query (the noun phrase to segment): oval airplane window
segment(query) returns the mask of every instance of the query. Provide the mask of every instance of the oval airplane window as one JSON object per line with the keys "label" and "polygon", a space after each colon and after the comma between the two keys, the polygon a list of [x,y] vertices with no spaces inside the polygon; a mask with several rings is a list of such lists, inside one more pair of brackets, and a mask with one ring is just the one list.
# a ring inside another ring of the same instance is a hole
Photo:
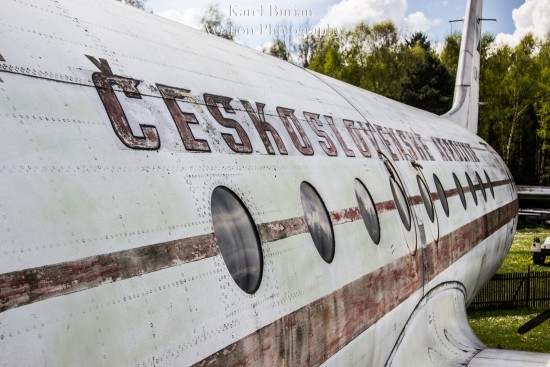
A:
{"label": "oval airplane window", "polygon": [[489,177],[486,171],[484,171],[485,176],[490,189],[491,194],[494,200],[495,196],[494,189],[492,182]]}
{"label": "oval airplane window", "polygon": [[481,192],[485,202],[487,201],[487,197],[485,185],[484,185],[480,176],[477,171],[476,173],[476,177],[478,182],[479,188]]}
{"label": "oval airplane window", "polygon": [[263,267],[263,258],[259,236],[252,218],[242,202],[232,191],[225,187],[219,186],[212,191],[211,204],[212,219],[215,237],[224,261],[233,279],[242,290],[248,293],[254,293],[258,288],[261,282]]}
{"label": "oval airplane window", "polygon": [[467,172],[465,173],[468,183],[470,191],[471,194],[476,205],[478,204],[477,194],[475,188],[471,179]]}
{"label": "oval airplane window", "polygon": [[439,200],[447,217],[449,216],[449,208],[447,199],[445,191],[438,177],[434,174],[433,177],[434,182],[439,196]]}
{"label": "oval airplane window", "polygon": [[417,176],[417,181],[420,193],[422,198],[429,218],[432,223],[434,222],[435,218],[433,202],[430,193],[429,189],[427,187],[426,183],[422,180],[420,176]]}
{"label": "oval airplane window", "polygon": [[380,227],[379,222],[378,215],[375,204],[370,194],[363,183],[359,179],[355,179],[355,190],[356,196],[360,210],[364,223],[371,238],[375,244],[379,244],[380,240]]}
{"label": "oval airplane window", "polygon": [[304,181],[301,184],[300,188],[301,200],[306,222],[307,224],[314,243],[321,257],[328,263],[332,262],[334,257],[335,249],[333,229],[328,212],[321,198],[315,189],[308,183]]}
{"label": "oval airplane window", "polygon": [[390,183],[391,189],[398,212],[405,228],[406,228],[408,232],[411,228],[411,214],[410,214],[408,202],[404,194],[403,190],[396,180],[390,175]]}
{"label": "oval airplane window", "polygon": [[457,176],[453,173],[453,177],[461,202],[465,210],[467,207],[466,200],[463,188],[461,183]]}

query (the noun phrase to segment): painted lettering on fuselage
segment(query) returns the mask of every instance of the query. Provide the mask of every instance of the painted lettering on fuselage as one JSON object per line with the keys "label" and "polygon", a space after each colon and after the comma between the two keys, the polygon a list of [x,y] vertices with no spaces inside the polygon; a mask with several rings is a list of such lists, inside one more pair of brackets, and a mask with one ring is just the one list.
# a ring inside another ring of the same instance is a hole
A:
{"label": "painted lettering on fuselage", "polygon": [[[186,151],[195,152],[212,152],[211,144],[206,139],[195,136],[196,132],[201,130],[206,133],[199,120],[199,115],[208,120],[211,127],[221,127],[218,132],[227,147],[234,153],[249,154],[264,149],[270,155],[288,155],[291,147],[299,155],[310,156],[320,153],[330,157],[339,156],[377,158],[382,146],[394,161],[406,160],[431,161],[438,160],[480,162],[475,153],[468,143],[433,137],[423,137],[412,130],[406,131],[368,122],[336,117],[312,111],[302,111],[282,106],[274,106],[270,114],[265,113],[266,104],[258,101],[252,102],[245,100],[207,93],[198,94],[186,88],[154,84],[163,101]],[[143,99],[138,89],[139,80],[113,74],[107,60],[86,56],[101,72],[93,72],[92,79],[117,137],[128,149],[143,150],[159,150],[164,142],[158,131],[160,122],[148,121],[138,122],[142,136],[133,132],[123,107],[115,93],[114,86],[119,87],[127,98]],[[432,151],[434,146],[441,158],[437,159]],[[427,146],[426,141],[432,141],[433,147]]]}

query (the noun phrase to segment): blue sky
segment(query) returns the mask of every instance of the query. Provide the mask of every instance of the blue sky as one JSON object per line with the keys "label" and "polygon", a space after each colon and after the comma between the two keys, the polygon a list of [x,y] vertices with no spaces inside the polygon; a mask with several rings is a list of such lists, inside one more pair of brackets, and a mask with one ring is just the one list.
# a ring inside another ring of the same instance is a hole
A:
{"label": "blue sky", "polygon": [[[451,31],[461,31],[462,23],[449,23],[449,20],[464,18],[466,0],[272,0],[218,0],[201,2],[196,0],[147,0],[145,4],[147,9],[153,10],[157,14],[196,28],[200,27],[200,19],[209,4],[216,4],[224,16],[230,18],[237,27],[232,30],[242,33],[236,40],[240,43],[259,49],[269,44],[274,38],[276,33],[287,30],[291,25],[295,33],[301,34],[303,26],[320,30],[328,28],[350,27],[363,19],[370,23],[390,19],[399,27],[403,36],[416,31],[422,31],[428,34],[433,44],[441,43]],[[528,30],[540,36],[550,31],[550,0],[484,0],[484,18],[496,18],[497,22],[483,22],[483,30],[496,34],[499,41],[515,44]]]}

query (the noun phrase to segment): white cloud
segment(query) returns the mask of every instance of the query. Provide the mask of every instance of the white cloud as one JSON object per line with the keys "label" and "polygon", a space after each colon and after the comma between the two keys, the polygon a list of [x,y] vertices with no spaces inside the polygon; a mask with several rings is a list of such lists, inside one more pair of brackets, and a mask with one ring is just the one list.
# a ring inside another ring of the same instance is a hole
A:
{"label": "white cloud", "polygon": [[256,50],[262,52],[265,50],[269,50],[273,44],[275,42],[271,40],[266,42],[263,45],[259,45],[255,47]]}
{"label": "white cloud", "polygon": [[158,15],[197,29],[200,29],[200,21],[202,17],[205,13],[207,8],[191,7],[182,11],[174,9],[170,9],[165,11],[159,12]]}
{"label": "white cloud", "polygon": [[413,13],[412,13],[407,16],[404,21],[406,33],[411,33],[419,31],[422,32],[427,32],[432,26],[437,25],[441,23],[441,19],[439,18],[431,20],[426,17],[424,13],[418,11]]}
{"label": "white cloud", "polygon": [[513,46],[517,45],[524,36],[530,32],[539,37],[544,37],[550,30],[550,1],[546,0],[526,0],[520,7],[513,10],[512,15],[516,29],[513,34],[509,34],[501,33],[497,35],[495,40],[497,44],[507,43]]}
{"label": "white cloud", "polygon": [[432,43],[431,45],[433,49],[437,54],[441,55],[441,54],[443,51],[445,44],[445,42],[434,42],[436,43]]}
{"label": "white cloud", "polygon": [[330,7],[327,13],[320,21],[318,27],[322,29],[329,27],[332,28],[349,28],[354,26],[361,21],[365,21],[369,24],[378,23],[385,20],[391,20],[395,25],[403,30],[405,34],[419,31],[426,32],[432,27],[441,23],[441,19],[429,19],[423,12],[417,11],[410,14],[406,15],[407,7],[407,0],[343,0]]}
{"label": "white cloud", "polygon": [[326,15],[320,21],[319,26],[323,28],[328,26],[334,28],[351,27],[363,20],[370,24],[380,22],[386,20],[390,20],[399,25],[404,19],[407,6],[406,0],[343,0],[338,3],[330,7]]}

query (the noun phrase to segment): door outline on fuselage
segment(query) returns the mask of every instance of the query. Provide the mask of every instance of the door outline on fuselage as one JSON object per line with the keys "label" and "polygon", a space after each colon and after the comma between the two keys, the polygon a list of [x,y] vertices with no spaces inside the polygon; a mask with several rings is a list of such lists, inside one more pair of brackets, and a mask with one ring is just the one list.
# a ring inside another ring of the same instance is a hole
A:
{"label": "door outline on fuselage", "polygon": [[[402,228],[403,238],[411,256],[414,256],[417,251],[417,231],[418,223],[417,214],[414,209],[410,208],[415,206],[411,204],[410,198],[411,196],[411,191],[406,184],[402,174],[397,169],[393,161],[392,161],[383,153],[379,151],[378,153],[380,162],[383,170],[387,172],[389,181],[390,189],[392,184],[392,179],[396,182],[398,186],[402,191],[406,200],[406,205],[410,219],[410,229],[405,228],[404,222]],[[392,198],[394,200],[397,212],[399,212],[399,205],[394,194]],[[401,217],[401,213],[397,215]],[[403,222],[402,218],[400,222]]]}

